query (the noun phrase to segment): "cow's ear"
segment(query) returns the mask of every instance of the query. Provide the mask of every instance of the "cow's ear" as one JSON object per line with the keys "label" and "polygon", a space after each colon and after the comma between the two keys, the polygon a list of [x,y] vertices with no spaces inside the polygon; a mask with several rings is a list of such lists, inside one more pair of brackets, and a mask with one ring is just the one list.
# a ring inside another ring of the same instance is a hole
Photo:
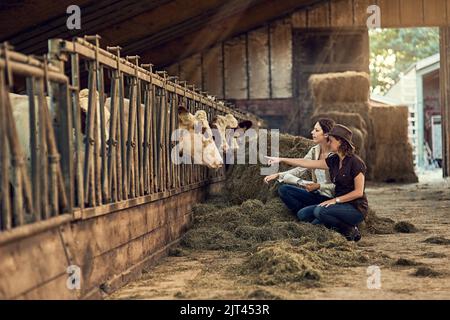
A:
{"label": "cow's ear", "polygon": [[245,130],[247,130],[252,127],[253,122],[249,120],[245,120],[245,121],[240,122],[238,126],[240,127],[238,128],[241,128]]}
{"label": "cow's ear", "polygon": [[178,113],[179,115],[187,113],[189,113],[189,112],[185,107],[180,105],[179,107],[178,105]]}

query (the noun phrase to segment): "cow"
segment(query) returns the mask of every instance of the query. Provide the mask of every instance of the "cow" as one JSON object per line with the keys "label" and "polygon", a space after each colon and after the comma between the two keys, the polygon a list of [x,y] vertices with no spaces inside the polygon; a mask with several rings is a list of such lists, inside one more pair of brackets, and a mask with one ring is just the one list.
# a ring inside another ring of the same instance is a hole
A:
{"label": "cow", "polygon": [[[211,124],[211,128],[217,129],[220,138],[217,142],[219,150],[226,153],[231,149],[232,151],[237,150],[239,146],[237,141],[239,137],[243,135],[247,129],[248,129],[252,126],[252,122],[247,120],[239,123],[238,120],[231,114],[229,113],[224,116],[219,115],[214,118]],[[234,136],[229,136],[231,132]],[[230,148],[229,142],[231,142],[231,146]],[[229,130],[232,129],[232,131]]]}
{"label": "cow", "polygon": [[[13,116],[18,132],[18,139],[29,168],[29,164],[31,160],[30,133],[29,119],[30,115],[29,99],[28,95],[18,95],[20,94],[9,93],[9,98],[11,103]],[[86,137],[86,129],[85,122],[88,106],[88,101],[89,89],[84,89],[79,92],[79,97],[81,113],[82,128],[82,135]],[[100,123],[100,106],[97,94],[97,123],[98,127],[97,136],[99,142],[101,138]],[[105,128],[109,126],[109,111],[105,109]],[[51,108],[50,97],[46,96],[46,100],[48,108]],[[105,129],[106,140],[109,138],[109,130]],[[36,109],[38,105],[38,98],[36,95],[34,104],[35,103]],[[82,150],[82,158],[84,154],[84,150]]]}
{"label": "cow", "polygon": [[185,107],[179,105],[178,113],[179,125],[178,129],[180,134],[178,141],[179,153],[180,156],[187,156],[191,159],[193,159],[195,164],[202,164],[210,168],[217,169],[223,166],[223,160],[215,144],[208,121],[207,122],[206,112],[202,110],[197,111],[195,115],[191,114]]}

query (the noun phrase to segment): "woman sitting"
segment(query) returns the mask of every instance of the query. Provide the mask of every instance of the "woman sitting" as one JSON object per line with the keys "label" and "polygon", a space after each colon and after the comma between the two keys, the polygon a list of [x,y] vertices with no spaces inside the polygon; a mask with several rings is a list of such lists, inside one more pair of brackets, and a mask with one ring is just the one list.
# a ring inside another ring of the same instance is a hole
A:
{"label": "woman sitting", "polygon": [[[334,192],[335,186],[332,182],[328,170],[316,169],[311,171],[312,179],[314,183],[305,185],[304,187],[299,187],[298,182],[301,181],[300,177],[307,169],[301,167],[297,167],[287,171],[267,176],[264,180],[267,183],[275,179],[284,184],[278,188],[278,192],[282,200],[291,211],[297,216],[300,221],[316,224],[320,222],[314,218],[312,205],[316,205],[334,197]],[[313,140],[316,145],[310,149],[304,159],[319,160],[326,159],[330,154],[330,149],[328,141],[328,134],[335,124],[334,120],[328,119],[319,119],[311,132]]]}
{"label": "woman sitting", "polygon": [[330,146],[331,150],[334,154],[325,159],[318,160],[300,159],[293,159],[273,157],[267,157],[269,165],[276,163],[284,163],[289,165],[312,169],[329,169],[330,175],[332,180],[335,185],[335,198],[324,201],[318,205],[312,206],[313,216],[328,228],[337,230],[349,240],[358,241],[362,238],[356,225],[363,221],[367,214],[368,210],[368,202],[365,193],[365,180],[366,166],[362,159],[354,154],[355,147],[352,143],[352,131],[345,126],[337,124],[333,128],[329,133]]}

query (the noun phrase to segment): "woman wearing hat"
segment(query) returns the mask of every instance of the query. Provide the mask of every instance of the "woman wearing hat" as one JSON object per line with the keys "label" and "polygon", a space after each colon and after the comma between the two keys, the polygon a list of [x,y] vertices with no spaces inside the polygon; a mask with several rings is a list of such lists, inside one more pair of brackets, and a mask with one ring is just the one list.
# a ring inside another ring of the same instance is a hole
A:
{"label": "woman wearing hat", "polygon": [[354,152],[355,148],[352,142],[352,131],[345,126],[337,124],[333,128],[328,134],[330,142],[330,149],[334,154],[323,160],[295,159],[272,157],[267,157],[269,165],[276,163],[284,163],[288,165],[301,167],[311,169],[328,169],[332,180],[335,185],[335,198],[323,202],[310,208],[304,208],[312,210],[315,217],[328,228],[335,229],[346,237],[348,240],[359,241],[361,237],[357,224],[363,221],[367,214],[368,210],[368,205],[367,198],[365,194],[365,181],[366,165]]}

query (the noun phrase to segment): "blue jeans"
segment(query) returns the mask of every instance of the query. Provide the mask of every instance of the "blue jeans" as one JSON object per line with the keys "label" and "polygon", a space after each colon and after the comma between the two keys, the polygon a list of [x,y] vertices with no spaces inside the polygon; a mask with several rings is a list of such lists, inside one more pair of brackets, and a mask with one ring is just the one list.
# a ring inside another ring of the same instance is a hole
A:
{"label": "blue jeans", "polygon": [[351,228],[352,228],[364,220],[363,214],[356,209],[352,204],[346,203],[339,203],[341,204],[336,204],[325,207],[316,206],[313,210],[313,214],[315,218],[325,225],[328,229],[334,229],[343,234],[344,234]]}
{"label": "blue jeans", "polygon": [[297,216],[300,221],[309,222],[314,224],[318,224],[319,220],[315,219],[313,212],[314,207],[322,202],[330,199],[316,191],[312,192],[308,192],[307,190],[291,185],[283,184],[278,189],[279,196],[289,209]]}

